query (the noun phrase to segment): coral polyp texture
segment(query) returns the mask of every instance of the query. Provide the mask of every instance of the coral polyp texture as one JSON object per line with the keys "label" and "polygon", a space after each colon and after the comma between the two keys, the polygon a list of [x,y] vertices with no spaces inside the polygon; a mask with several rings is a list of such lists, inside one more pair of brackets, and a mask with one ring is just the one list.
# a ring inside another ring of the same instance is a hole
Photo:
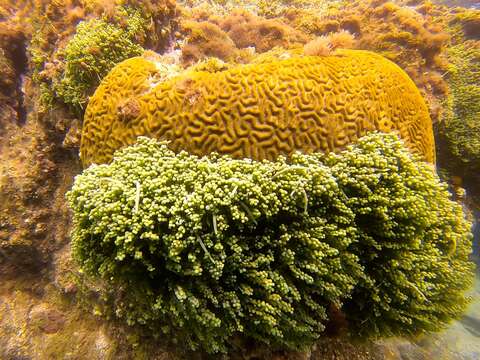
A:
{"label": "coral polyp texture", "polygon": [[[90,100],[85,115],[80,153],[84,166],[111,161],[114,151],[135,142],[138,136],[146,136],[170,141],[169,146],[174,150],[186,150],[193,154],[204,155],[213,152],[230,155],[235,158],[274,159],[282,154],[288,155],[297,150],[305,152],[340,150],[369,131],[396,132],[403,138],[411,150],[419,154],[429,162],[435,162],[434,143],[431,120],[425,103],[419,91],[409,77],[396,65],[383,57],[367,51],[340,50],[329,56],[293,56],[288,59],[272,59],[258,64],[240,65],[220,71],[199,71],[192,68],[164,80],[162,72],[152,61],[139,57],[123,61],[109,73]],[[125,106],[130,109],[125,117]]]}
{"label": "coral polyp texture", "polygon": [[327,308],[334,306],[344,313],[352,332],[364,338],[416,334],[443,328],[451,319],[460,316],[468,302],[463,293],[472,285],[473,265],[468,259],[471,248],[470,224],[464,219],[461,206],[450,200],[446,186],[441,184],[431,166],[410,153],[396,135],[372,133],[340,153],[294,154],[288,158],[281,156],[276,161],[241,159],[216,154],[200,157],[183,152],[176,154],[162,141],[141,137],[137,144],[118,151],[112,163],[92,166],[79,175],[67,196],[74,215],[72,244],[74,255],[86,273],[103,278],[116,291],[113,302],[116,314],[131,324],[142,324],[151,328],[152,333],[167,332],[168,338],[186,342],[193,348],[200,346],[209,352],[228,351],[233,337],[245,336],[274,347],[304,349],[321,336],[329,319]]}

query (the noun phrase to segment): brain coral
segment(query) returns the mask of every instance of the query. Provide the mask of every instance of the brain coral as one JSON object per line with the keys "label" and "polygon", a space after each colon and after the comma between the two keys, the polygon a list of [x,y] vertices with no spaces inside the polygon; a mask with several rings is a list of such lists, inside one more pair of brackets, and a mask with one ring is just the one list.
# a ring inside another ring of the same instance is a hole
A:
{"label": "brain coral", "polygon": [[414,83],[398,66],[383,57],[367,51],[341,50],[330,56],[294,56],[288,59],[273,59],[259,64],[241,65],[219,71],[215,70],[210,72],[191,69],[165,79],[155,62],[138,57],[121,62],[108,74],[91,99],[86,111],[80,153],[84,166],[111,161],[115,150],[134,143],[138,136],[143,135],[170,141],[172,150],[186,150],[199,156],[215,151],[238,158],[273,159],[280,154],[290,154],[297,149],[306,152],[339,150],[373,129],[385,132],[397,131],[412,150],[420,154],[428,161],[435,162],[432,126],[426,105]]}

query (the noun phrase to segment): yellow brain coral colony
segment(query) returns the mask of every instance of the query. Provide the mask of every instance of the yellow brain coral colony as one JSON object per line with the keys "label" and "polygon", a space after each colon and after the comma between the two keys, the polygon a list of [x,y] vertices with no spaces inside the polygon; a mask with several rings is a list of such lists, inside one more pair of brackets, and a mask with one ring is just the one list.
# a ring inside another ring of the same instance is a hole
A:
{"label": "yellow brain coral colony", "polygon": [[396,131],[413,151],[420,154],[429,162],[435,161],[432,125],[426,105],[419,91],[409,77],[396,65],[383,57],[367,51],[340,50],[329,56],[293,56],[287,59],[273,59],[259,64],[241,65],[204,71],[194,68],[172,74],[151,60],[139,57],[126,60],[115,67],[103,81],[91,99],[86,111],[80,152],[84,166],[111,161],[115,150],[132,144],[142,135],[170,141],[169,146],[174,150],[186,150],[199,156],[213,152],[232,155],[237,158],[274,159],[280,154],[290,154],[296,150],[307,152],[339,150],[371,130],[386,132]]}

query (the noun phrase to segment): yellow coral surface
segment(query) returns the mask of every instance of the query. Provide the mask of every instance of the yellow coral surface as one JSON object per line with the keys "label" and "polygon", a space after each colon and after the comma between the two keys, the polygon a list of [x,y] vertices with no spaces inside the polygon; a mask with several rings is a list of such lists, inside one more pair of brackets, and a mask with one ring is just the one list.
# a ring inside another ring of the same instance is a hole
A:
{"label": "yellow coral surface", "polygon": [[240,65],[216,72],[187,70],[174,77],[166,77],[155,63],[140,57],[129,59],[116,66],[102,82],[91,99],[86,111],[80,152],[84,166],[110,161],[115,150],[134,143],[137,137],[142,135],[171,141],[169,145],[174,151],[183,150],[199,155],[215,152],[231,155],[236,158],[273,159],[282,154],[289,154],[297,150],[306,152],[338,150],[370,131],[397,132],[412,150],[433,164],[435,157],[432,124],[425,102],[411,79],[394,63],[376,54],[366,51],[342,50],[328,56],[294,56],[287,59],[274,59],[258,64]]}

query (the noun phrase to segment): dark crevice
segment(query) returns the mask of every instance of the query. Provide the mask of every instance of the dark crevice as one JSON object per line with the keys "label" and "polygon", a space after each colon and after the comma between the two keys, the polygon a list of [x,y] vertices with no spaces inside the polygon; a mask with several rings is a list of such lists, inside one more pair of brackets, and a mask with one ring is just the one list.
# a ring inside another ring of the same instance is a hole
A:
{"label": "dark crevice", "polygon": [[0,69],[2,76],[1,80],[0,93],[1,105],[5,105],[16,113],[16,121],[18,125],[22,125],[26,122],[27,114],[27,110],[25,104],[25,96],[23,87],[25,75],[28,73],[29,65],[27,53],[27,40],[23,32],[10,30],[0,33],[0,46],[3,46],[0,50],[5,63],[5,68]]}
{"label": "dark crevice", "polygon": [[28,61],[26,45],[26,40],[23,35],[17,39],[11,46],[10,51],[11,60],[15,70],[16,76],[16,84],[17,106],[16,104],[17,120],[18,124],[22,125],[25,124],[27,116],[27,110],[25,104],[25,96],[23,88],[24,77],[28,70]]}
{"label": "dark crevice", "polygon": [[25,95],[23,89],[23,84],[24,74],[20,75],[19,80],[17,83],[17,105],[16,109],[17,117],[17,122],[19,125],[23,125],[26,123],[27,117],[27,110],[25,104]]}

